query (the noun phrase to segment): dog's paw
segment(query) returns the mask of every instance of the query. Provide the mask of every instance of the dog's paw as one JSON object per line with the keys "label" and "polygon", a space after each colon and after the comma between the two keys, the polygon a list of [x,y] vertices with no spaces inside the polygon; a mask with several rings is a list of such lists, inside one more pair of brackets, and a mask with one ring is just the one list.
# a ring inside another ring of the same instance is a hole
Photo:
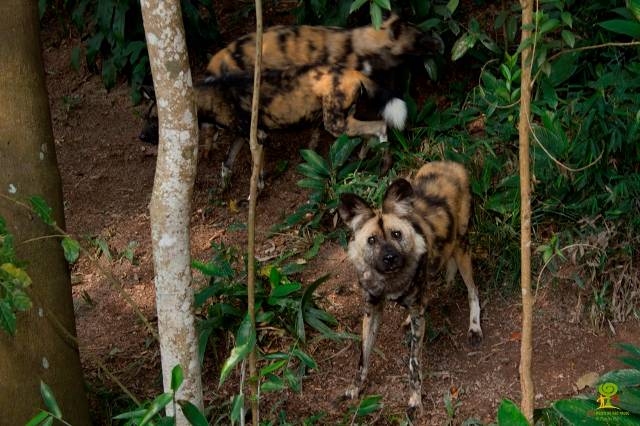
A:
{"label": "dog's paw", "polygon": [[418,416],[422,414],[423,406],[422,407],[421,395],[417,393],[413,393],[410,398],[406,412],[407,416],[411,421],[415,420]]}
{"label": "dog's paw", "polygon": [[483,335],[482,331],[479,327],[475,329],[469,329],[468,334],[468,340],[470,345],[475,348],[479,346],[483,339]]}
{"label": "dog's paw", "polygon": [[354,400],[358,398],[360,393],[360,390],[358,386],[354,384],[351,384],[347,389],[344,394],[344,398]]}

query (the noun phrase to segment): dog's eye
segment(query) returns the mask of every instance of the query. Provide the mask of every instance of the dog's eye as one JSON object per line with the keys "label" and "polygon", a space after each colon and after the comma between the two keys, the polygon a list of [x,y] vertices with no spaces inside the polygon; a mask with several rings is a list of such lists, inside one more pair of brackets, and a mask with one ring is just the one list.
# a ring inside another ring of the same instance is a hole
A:
{"label": "dog's eye", "polygon": [[401,232],[396,230],[397,231],[392,231],[392,233],[391,234],[394,239],[399,240],[402,238],[402,234]]}
{"label": "dog's eye", "polygon": [[376,237],[374,236],[370,236],[367,241],[369,245],[374,245],[376,242]]}

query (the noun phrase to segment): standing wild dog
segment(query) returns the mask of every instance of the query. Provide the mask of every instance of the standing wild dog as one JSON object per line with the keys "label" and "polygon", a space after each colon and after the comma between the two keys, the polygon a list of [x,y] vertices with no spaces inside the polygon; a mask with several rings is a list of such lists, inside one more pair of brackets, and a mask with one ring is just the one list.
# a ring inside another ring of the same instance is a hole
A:
{"label": "standing wild dog", "polygon": [[[387,126],[403,129],[407,114],[406,104],[400,99],[394,97],[359,71],[337,66],[309,66],[284,70],[266,71],[262,77],[259,127],[264,135],[264,130],[286,128],[297,124],[314,122],[321,119],[326,130],[334,136],[345,134],[352,136],[376,136],[383,140],[387,137]],[[253,74],[244,73],[224,76],[195,86],[199,122],[226,128],[246,137],[249,129],[253,84]],[[382,120],[362,121],[354,117],[354,105],[363,92],[379,109]],[[139,137],[146,142],[157,143],[158,131],[157,110],[151,107],[146,118],[144,127]],[[223,166],[223,180],[228,182],[234,161],[244,142],[244,138],[239,138],[233,143]],[[205,152],[212,142],[208,139],[205,143]]]}
{"label": "standing wild dog", "polygon": [[373,209],[361,198],[353,194],[342,194],[339,214],[354,233],[348,247],[348,254],[356,269],[360,286],[364,289],[365,304],[362,331],[362,351],[355,380],[345,394],[351,398],[357,398],[365,383],[371,355],[385,300],[395,301],[408,309],[411,330],[410,377],[411,393],[408,404],[410,416],[415,414],[416,408],[421,408],[421,391],[422,373],[420,365],[425,327],[426,287],[438,271],[446,266],[446,282],[451,283],[458,269],[467,287],[470,311],[469,340],[474,347],[481,342],[480,311],[477,288],[474,283],[466,233],[470,216],[470,194],[467,173],[461,165],[453,162],[434,162],[423,165],[411,183],[403,179],[395,180],[385,194],[381,209]]}
{"label": "standing wild dog", "polygon": [[[275,70],[312,65],[337,65],[362,72],[369,76],[372,70],[387,70],[400,64],[405,57],[422,55],[435,52],[443,53],[444,45],[441,39],[424,33],[415,25],[405,22],[393,15],[382,24],[378,31],[370,25],[349,30],[344,28],[316,26],[277,26],[267,29],[263,34],[262,70]],[[255,32],[241,37],[216,53],[211,59],[207,67],[207,72],[211,78],[217,78],[224,75],[253,70],[255,55]]]}

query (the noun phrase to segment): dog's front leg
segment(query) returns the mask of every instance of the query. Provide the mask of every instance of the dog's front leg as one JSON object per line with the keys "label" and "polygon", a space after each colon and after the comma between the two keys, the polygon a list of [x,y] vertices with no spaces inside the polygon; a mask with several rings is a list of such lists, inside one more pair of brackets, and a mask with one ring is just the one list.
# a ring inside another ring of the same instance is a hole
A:
{"label": "dog's front leg", "polygon": [[346,394],[347,398],[357,399],[364,386],[367,376],[370,360],[371,353],[375,343],[375,339],[380,322],[383,310],[384,302],[378,301],[376,304],[366,303],[362,326],[362,344],[360,358],[355,378],[351,386],[347,389]]}
{"label": "dog's front leg", "polygon": [[425,310],[424,306],[418,305],[415,305],[410,308],[411,344],[409,364],[410,376],[410,384],[411,392],[407,410],[410,418],[414,417],[417,411],[422,410],[422,401],[421,397],[422,383],[422,371],[420,366],[421,362],[423,341],[425,330]]}

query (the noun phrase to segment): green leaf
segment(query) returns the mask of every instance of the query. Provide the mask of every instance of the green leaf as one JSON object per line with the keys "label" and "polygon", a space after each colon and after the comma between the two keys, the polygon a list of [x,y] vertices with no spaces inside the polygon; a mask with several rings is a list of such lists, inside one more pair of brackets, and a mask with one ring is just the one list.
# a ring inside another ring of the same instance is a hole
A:
{"label": "green leaf", "polygon": [[204,361],[204,357],[209,339],[214,329],[209,327],[200,331],[198,342],[198,354],[201,366]]}
{"label": "green leaf", "polygon": [[334,170],[336,170],[343,166],[350,156],[355,148],[361,143],[361,139],[357,138],[350,138],[346,135],[342,135],[331,145],[329,155],[331,166]]}
{"label": "green leaf", "polygon": [[232,408],[230,416],[231,421],[232,425],[240,421],[241,411],[244,406],[244,394],[238,394],[234,396],[232,404]]}
{"label": "green leaf", "polygon": [[300,187],[309,189],[321,192],[324,191],[325,187],[325,180],[323,180],[315,178],[305,178],[298,181],[297,184]]}
{"label": "green leaf", "polygon": [[274,287],[279,286],[282,280],[282,275],[280,271],[277,267],[271,267],[269,274],[269,281],[272,287]]}
{"label": "green leaf", "polygon": [[302,163],[297,166],[297,171],[302,174],[310,178],[318,179],[323,180],[329,178],[329,173],[316,168],[310,164],[306,163]]}
{"label": "green leaf", "polygon": [[72,67],[76,70],[74,71],[79,71],[80,69],[80,55],[81,53],[80,46],[75,46],[72,50],[71,54],[71,58],[70,60]]}
{"label": "green leaf", "polygon": [[424,67],[428,74],[430,79],[435,82],[438,78],[438,68],[436,63],[434,59],[432,58],[427,58],[424,62]]}
{"label": "green leaf", "polygon": [[563,23],[571,28],[572,28],[572,16],[569,12],[563,11],[561,14],[561,19]]}
{"label": "green leaf", "polygon": [[285,366],[288,362],[287,358],[284,360],[280,360],[276,362],[274,362],[260,369],[260,373],[259,371],[260,376],[266,376],[280,369]]}
{"label": "green leaf", "polygon": [[529,426],[529,423],[526,418],[519,409],[512,401],[508,400],[503,400],[500,405],[497,416],[498,426]]}
{"label": "green leaf", "polygon": [[465,33],[455,42],[451,52],[451,58],[453,62],[461,58],[468,50],[474,46],[478,39],[473,35],[469,33]]}
{"label": "green leaf", "polygon": [[636,386],[640,385],[640,371],[635,369],[622,369],[618,370],[612,371],[601,376],[598,381],[598,384],[609,382],[615,383],[620,387]]}
{"label": "green leaf", "polygon": [[95,238],[94,240],[95,246],[96,244],[100,251],[110,263],[112,261],[112,257],[108,244],[104,239],[100,238]]}
{"label": "green leaf", "polygon": [[75,240],[68,237],[64,237],[61,243],[64,252],[64,256],[68,263],[74,263],[78,259],[80,251],[80,244]]}
{"label": "green leaf", "polygon": [[543,23],[538,30],[539,34],[543,34],[547,32],[551,31],[555,29],[560,25],[560,21],[558,19],[552,18]]}
{"label": "green leaf", "polygon": [[640,370],[640,359],[636,358],[626,357],[620,357],[619,359],[625,364],[637,370]]}
{"label": "green leaf", "polygon": [[47,7],[47,0],[38,0],[38,7],[39,15],[39,19],[42,19],[43,16],[46,11]]}
{"label": "green leaf", "polygon": [[640,21],[640,0],[627,0],[627,7],[628,9],[632,14],[636,20]]}
{"label": "green leaf", "polygon": [[588,400],[580,399],[573,399],[569,400],[564,400],[556,401],[551,407],[558,413],[560,417],[571,425],[581,425],[590,426],[603,425],[595,416],[589,416],[588,413],[595,410],[598,407],[596,403]]}
{"label": "green leaf", "polygon": [[113,419],[118,420],[141,418],[146,413],[146,409],[140,409],[132,411],[131,411],[119,414],[119,415],[113,417]]}
{"label": "green leaf", "polygon": [[208,422],[206,418],[202,412],[194,405],[190,401],[181,400],[177,401],[181,408],[183,413],[192,426],[208,426]]}
{"label": "green leaf", "polygon": [[102,77],[104,86],[108,90],[114,87],[116,82],[117,74],[117,70],[114,61],[113,56],[103,62],[102,67]]}
{"label": "green leaf", "polygon": [[617,20],[610,20],[599,23],[600,26],[610,31],[621,34],[629,36],[635,39],[640,39],[640,23],[626,20]]}
{"label": "green leaf", "polygon": [[354,0],[351,5],[350,9],[349,10],[349,14],[351,14],[360,9],[368,0]]}
{"label": "green leaf", "polygon": [[310,369],[315,369],[317,368],[317,364],[313,358],[312,357],[301,350],[296,348],[292,352],[292,354],[298,358],[304,365]]}
{"label": "green leaf", "polygon": [[223,384],[233,368],[249,354],[254,348],[256,341],[256,333],[247,314],[238,329],[236,337],[236,345],[233,349],[229,357],[225,361],[220,373],[219,386]]}
{"label": "green leaf", "polygon": [[615,405],[625,410],[640,416],[640,388],[627,387],[629,388],[624,388],[617,394],[618,398],[617,402]]}
{"label": "green leaf", "polygon": [[561,33],[562,38],[569,47],[573,48],[575,44],[575,38],[574,34],[564,29]]}
{"label": "green leaf", "polygon": [[42,381],[40,383],[40,392],[44,402],[47,408],[52,415],[58,419],[62,418],[62,413],[59,407],[51,388]]}
{"label": "green leaf", "polygon": [[312,247],[304,254],[304,259],[309,260],[316,256],[317,256],[318,253],[320,248],[324,242],[325,240],[325,235],[321,233],[317,233],[314,238]]}
{"label": "green leaf", "polygon": [[436,27],[442,20],[439,18],[431,18],[426,20],[419,24],[418,23],[418,27],[421,31],[425,32],[430,30]]}
{"label": "green leaf", "polygon": [[46,412],[42,411],[39,413],[31,419],[24,425],[27,426],[39,426],[44,421],[51,416]]}
{"label": "green leaf", "polygon": [[143,426],[151,421],[155,415],[156,415],[168,405],[173,399],[174,394],[172,392],[168,392],[160,395],[155,398],[147,410],[139,425],[139,426]]}
{"label": "green leaf", "polygon": [[635,356],[640,357],[640,347],[631,344],[625,343],[621,343],[617,345],[617,346]]}
{"label": "green leaf", "polygon": [[451,15],[454,13],[457,8],[459,4],[459,0],[449,0],[449,1],[446,6],[447,9]]}
{"label": "green leaf", "polygon": [[24,288],[30,286],[32,282],[28,274],[22,269],[18,267],[11,263],[5,263],[0,266],[0,269],[8,274]]}
{"label": "green leaf", "polygon": [[52,210],[43,198],[39,196],[33,196],[28,199],[32,208],[38,217],[46,224],[52,226],[56,223],[52,217]]}
{"label": "green leaf", "polygon": [[13,336],[15,335],[16,331],[16,317],[11,307],[6,300],[0,299],[0,327],[8,333]]}
{"label": "green leaf", "polygon": [[269,299],[268,303],[273,304],[275,303],[274,299],[282,298],[301,289],[301,283],[291,283],[287,284],[278,285],[272,289]]}
{"label": "green leaf", "polygon": [[283,389],[287,386],[281,378],[274,375],[269,375],[268,380],[261,384],[260,388],[261,392],[267,393],[268,392],[278,391]]}
{"label": "green leaf", "polygon": [[363,398],[360,402],[356,411],[356,417],[362,417],[372,413],[382,408],[383,404],[380,402],[383,396],[379,395],[370,395],[372,396],[367,396]]}
{"label": "green leaf", "polygon": [[16,289],[13,293],[13,305],[17,311],[27,311],[32,307],[32,303],[30,298],[23,290]]}
{"label": "green leaf", "polygon": [[301,386],[300,381],[296,375],[290,369],[286,369],[283,374],[285,379],[286,379],[288,385],[294,392],[299,393],[301,390]]}
{"label": "green leaf", "polygon": [[381,8],[387,10],[391,10],[390,0],[372,0]]}
{"label": "green leaf", "polygon": [[382,11],[379,5],[375,3],[370,3],[370,11],[371,21],[375,29],[379,30],[381,28],[382,22]]}
{"label": "green leaf", "polygon": [[179,388],[183,382],[184,378],[184,374],[181,365],[177,364],[172,370],[171,377],[171,388],[174,392],[174,393],[178,391]]}

